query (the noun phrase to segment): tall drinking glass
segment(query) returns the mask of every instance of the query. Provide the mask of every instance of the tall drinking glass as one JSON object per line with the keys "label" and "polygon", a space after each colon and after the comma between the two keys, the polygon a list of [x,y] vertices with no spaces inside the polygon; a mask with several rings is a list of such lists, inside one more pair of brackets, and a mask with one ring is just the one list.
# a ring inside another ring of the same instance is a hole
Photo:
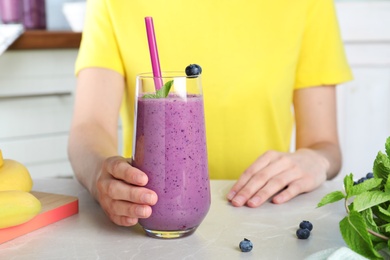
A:
{"label": "tall drinking glass", "polygon": [[[177,238],[187,236],[193,233],[205,217],[209,209],[211,203],[206,143],[203,98],[201,80],[200,76],[187,77],[183,72],[163,72],[162,77],[157,79],[151,73],[139,74],[136,79],[135,130],[133,142],[133,158],[134,166],[145,172],[148,176],[149,180],[146,187],[156,192],[158,196],[158,202],[152,208],[152,215],[148,218],[139,220],[140,224],[146,232],[148,236],[160,238]],[[155,92],[155,80],[160,80],[165,84],[163,88],[171,85],[169,93],[165,98],[162,90]]]}

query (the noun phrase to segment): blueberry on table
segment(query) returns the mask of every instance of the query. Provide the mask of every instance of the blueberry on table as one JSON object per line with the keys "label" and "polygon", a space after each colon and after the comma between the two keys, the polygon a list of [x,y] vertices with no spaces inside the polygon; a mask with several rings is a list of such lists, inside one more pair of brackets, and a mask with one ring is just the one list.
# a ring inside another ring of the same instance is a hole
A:
{"label": "blueberry on table", "polygon": [[191,64],[186,67],[185,72],[187,76],[196,76],[201,74],[202,72],[202,68],[197,64]]}
{"label": "blueberry on table", "polygon": [[313,228],[313,226],[311,222],[309,221],[304,220],[304,221],[301,222],[299,226],[301,229],[308,229],[310,232]]}
{"label": "blueberry on table", "polygon": [[300,228],[296,231],[297,238],[298,237],[300,239],[305,239],[309,238],[310,234],[310,230],[309,230],[305,228],[304,229]]}
{"label": "blueberry on table", "polygon": [[240,242],[239,247],[242,252],[250,252],[252,250],[253,246],[252,242],[249,240],[245,238],[244,239],[244,240]]}
{"label": "blueberry on table", "polygon": [[368,179],[367,177],[362,177],[356,181],[353,182],[353,185],[357,185],[364,182],[364,181]]}
{"label": "blueberry on table", "polygon": [[361,178],[357,181],[358,184],[362,183],[366,180],[368,179],[365,177],[363,177]]}
{"label": "blueberry on table", "polygon": [[374,174],[371,172],[370,172],[366,174],[366,178],[369,179],[374,178]]}

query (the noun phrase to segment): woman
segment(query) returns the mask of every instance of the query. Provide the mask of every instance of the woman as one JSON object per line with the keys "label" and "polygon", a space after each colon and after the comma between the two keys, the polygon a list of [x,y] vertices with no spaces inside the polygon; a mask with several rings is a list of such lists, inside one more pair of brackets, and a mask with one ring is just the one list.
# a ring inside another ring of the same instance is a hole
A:
{"label": "woman", "polygon": [[[274,203],[283,203],[302,193],[313,190],[326,180],[336,176],[341,166],[341,157],[337,133],[335,85],[352,79],[351,73],[345,58],[333,2],[329,0],[274,0],[252,1],[218,0],[214,1],[200,0],[194,2],[175,0],[137,0],[131,1],[96,0],[88,2],[84,33],[76,66],[78,81],[74,113],[69,142],[69,156],[77,179],[87,188],[100,204],[112,221],[119,225],[130,226],[136,224],[139,218],[148,218],[151,213],[151,208],[158,200],[156,193],[144,187],[148,180],[146,174],[131,166],[131,147],[135,78],[137,74],[151,70],[144,20],[144,16],[153,16],[162,70],[183,70],[188,64],[195,63],[202,65],[203,84],[210,177],[216,179],[237,179],[235,184],[227,195],[227,199],[235,206],[257,207],[271,198]],[[118,155],[117,123],[120,115],[123,125],[124,155]],[[294,152],[290,152],[290,141],[294,123],[296,136]]]}

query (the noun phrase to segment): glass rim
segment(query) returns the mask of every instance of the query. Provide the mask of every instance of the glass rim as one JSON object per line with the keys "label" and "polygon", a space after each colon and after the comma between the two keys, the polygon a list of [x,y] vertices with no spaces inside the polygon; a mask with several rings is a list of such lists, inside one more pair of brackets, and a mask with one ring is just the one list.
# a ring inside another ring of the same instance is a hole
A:
{"label": "glass rim", "polygon": [[140,73],[135,76],[138,78],[148,78],[152,79],[157,78],[163,78],[161,79],[168,78],[196,78],[201,76],[202,75],[187,76],[185,72],[181,71],[162,71],[161,73],[161,77],[155,77],[153,74],[153,72],[148,72]]}

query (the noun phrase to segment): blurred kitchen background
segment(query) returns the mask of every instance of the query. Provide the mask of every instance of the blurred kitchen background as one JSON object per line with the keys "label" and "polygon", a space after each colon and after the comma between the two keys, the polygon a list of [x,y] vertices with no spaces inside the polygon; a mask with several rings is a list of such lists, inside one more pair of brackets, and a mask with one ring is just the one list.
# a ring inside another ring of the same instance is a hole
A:
{"label": "blurred kitchen background", "polygon": [[[79,7],[70,10],[67,18],[64,14],[64,2],[86,2],[78,1],[46,0],[46,31],[26,30],[18,40],[0,56],[0,145],[4,158],[9,158],[25,163],[34,178],[47,177],[72,177],[72,171],[67,158],[66,146],[73,107],[73,96],[76,80],[73,72],[82,25],[83,9]],[[379,150],[384,151],[385,140],[390,134],[390,0],[337,0],[336,5],[348,59],[352,67],[355,79],[351,82],[338,86],[338,115],[340,139],[343,151],[344,163],[341,173],[337,178],[341,178],[352,172],[358,178],[372,170],[372,164]],[[0,33],[0,45],[6,43],[1,34],[3,29]],[[118,131],[122,130],[118,122]]]}

